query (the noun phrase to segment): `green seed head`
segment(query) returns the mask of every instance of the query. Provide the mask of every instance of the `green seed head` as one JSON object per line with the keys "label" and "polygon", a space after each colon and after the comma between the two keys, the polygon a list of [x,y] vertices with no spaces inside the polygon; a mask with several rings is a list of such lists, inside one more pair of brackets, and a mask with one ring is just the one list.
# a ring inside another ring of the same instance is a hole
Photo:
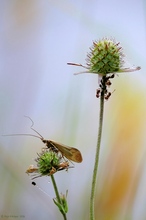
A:
{"label": "green seed head", "polygon": [[98,41],[94,41],[93,44],[93,46],[89,49],[91,50],[90,53],[88,53],[86,61],[87,61],[87,65],[89,70],[89,72],[98,74],[105,75],[109,73],[112,73],[120,71],[120,69],[123,63],[123,58],[124,56],[122,51],[122,47],[117,43],[113,40],[109,39],[103,39]]}
{"label": "green seed head", "polygon": [[76,76],[76,74],[85,73],[90,73],[99,74],[100,77],[111,73],[114,74],[118,72],[131,72],[142,69],[139,66],[135,67],[131,67],[125,68],[124,65],[125,61],[124,60],[124,56],[122,46],[121,48],[120,43],[117,43],[114,39],[106,38],[101,39],[103,40],[94,41],[89,53],[87,55],[86,62],[86,66],[83,65],[79,63],[70,63],[69,61],[68,65],[80,66],[86,69],[86,71],[75,73]]}
{"label": "green seed head", "polygon": [[51,175],[52,173],[51,174],[52,170],[54,173],[56,169],[56,172],[58,167],[59,167],[60,159],[56,153],[52,151],[47,151],[45,152],[44,152],[38,155],[40,156],[36,159],[37,162],[38,172],[42,175]]}
{"label": "green seed head", "polygon": [[41,153],[36,154],[39,156],[34,160],[37,162],[36,168],[34,165],[30,165],[26,171],[27,174],[38,174],[40,175],[36,175],[33,179],[38,177],[45,176],[50,176],[54,174],[58,171],[66,170],[67,171],[69,167],[69,162],[67,160],[65,161],[60,153],[58,151],[57,153],[49,149],[42,149]]}

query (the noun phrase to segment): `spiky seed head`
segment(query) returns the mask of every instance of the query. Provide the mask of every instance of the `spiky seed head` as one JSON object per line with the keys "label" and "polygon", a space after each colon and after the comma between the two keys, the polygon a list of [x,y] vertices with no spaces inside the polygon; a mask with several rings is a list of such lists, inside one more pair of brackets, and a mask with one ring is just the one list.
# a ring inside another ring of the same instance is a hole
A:
{"label": "spiky seed head", "polygon": [[59,155],[52,151],[46,151],[44,152],[43,150],[43,152],[39,154],[37,160],[36,158],[37,163],[38,171],[41,175],[48,175],[52,174],[51,171],[52,173],[52,169],[56,169],[59,165],[60,161],[60,157],[57,156]]}
{"label": "spiky seed head", "polygon": [[120,43],[116,43],[114,40],[105,38],[103,39],[98,41],[94,41],[89,53],[87,55],[87,60],[86,58],[88,68],[90,73],[95,73],[103,75],[110,73],[118,72],[122,66],[124,61],[123,58],[124,56],[122,46],[121,48]]}
{"label": "spiky seed head", "polygon": [[106,75],[112,73],[112,74],[120,72],[130,72],[142,69],[138,66],[139,67],[125,68],[124,66],[125,62],[124,58],[125,56],[123,52],[123,48],[121,47],[119,42],[117,42],[112,38],[104,38],[102,39],[97,41],[93,41],[93,44],[91,48],[89,53],[87,53],[86,64],[86,66],[82,65],[83,64],[72,63],[68,63],[69,65],[73,65],[82,67],[86,69],[86,71],[81,72],[74,74],[86,73],[90,73],[99,74],[101,77]]}

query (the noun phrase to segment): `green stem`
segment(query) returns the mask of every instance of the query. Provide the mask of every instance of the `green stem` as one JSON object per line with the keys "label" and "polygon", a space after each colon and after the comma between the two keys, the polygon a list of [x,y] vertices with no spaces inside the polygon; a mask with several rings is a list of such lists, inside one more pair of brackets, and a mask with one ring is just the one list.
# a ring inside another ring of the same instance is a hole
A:
{"label": "green stem", "polygon": [[96,183],[97,175],[99,160],[100,145],[101,141],[102,130],[103,120],[104,104],[104,98],[105,90],[103,89],[101,93],[100,100],[100,105],[99,122],[98,135],[97,144],[95,160],[94,168],[93,172],[92,183],[91,193],[90,202],[90,220],[95,220],[94,206],[95,196]]}
{"label": "green stem", "polygon": [[[62,201],[60,197],[56,183],[55,179],[53,175],[51,175],[51,179],[53,184],[54,189],[58,203],[58,204],[62,205]],[[61,210],[59,209],[63,216],[64,220],[68,220],[67,219],[66,213],[65,213]]]}

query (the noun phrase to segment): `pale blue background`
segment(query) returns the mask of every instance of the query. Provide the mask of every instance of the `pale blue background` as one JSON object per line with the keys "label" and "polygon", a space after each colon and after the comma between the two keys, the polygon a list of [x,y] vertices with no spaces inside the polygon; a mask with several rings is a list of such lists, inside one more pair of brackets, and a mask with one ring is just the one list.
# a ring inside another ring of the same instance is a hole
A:
{"label": "pale blue background", "polygon": [[[108,36],[115,37],[122,45],[130,63],[143,67],[141,71],[133,73],[128,76],[131,82],[144,91],[143,96],[146,96],[145,90],[146,88],[146,4],[144,0],[97,0],[71,1],[63,0],[59,1],[35,0],[0,0],[0,113],[0,134],[21,133],[33,133],[30,129],[31,122],[23,116],[26,115],[30,116],[34,122],[34,127],[44,138],[56,140],[65,144],[79,148],[82,152],[84,160],[82,164],[75,164],[75,168],[71,169],[67,172],[61,172],[56,174],[56,178],[60,192],[64,193],[68,188],[69,192],[68,198],[69,208],[68,219],[82,220],[80,219],[88,220],[89,202],[91,179],[95,149],[98,120],[99,101],[95,98],[95,92],[98,87],[98,77],[95,75],[85,74],[74,76],[73,73],[83,70],[77,67],[67,66],[67,62],[76,62],[85,64],[85,59],[93,40]],[[25,215],[25,219],[47,219],[54,220],[62,218],[52,201],[54,194],[49,178],[40,178],[36,180],[39,187],[49,194],[48,197],[37,188],[31,185],[31,181],[25,173],[28,166],[33,163],[33,160],[43,145],[40,140],[30,137],[18,137],[0,137],[0,183],[0,214],[7,215]],[[146,219],[145,205],[146,197],[145,182],[146,184],[146,171],[143,171],[143,175],[133,209],[131,215],[133,220],[142,220]],[[126,80],[126,76],[122,74],[121,78]],[[108,107],[111,104],[108,102],[106,106]],[[119,77],[115,78],[118,82]]]}

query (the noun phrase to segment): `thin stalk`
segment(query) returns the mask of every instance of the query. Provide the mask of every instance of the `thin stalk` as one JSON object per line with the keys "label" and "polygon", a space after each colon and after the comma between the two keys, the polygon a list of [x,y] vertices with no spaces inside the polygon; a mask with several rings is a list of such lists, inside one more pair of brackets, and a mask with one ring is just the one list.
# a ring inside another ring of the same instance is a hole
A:
{"label": "thin stalk", "polygon": [[90,220],[95,220],[94,206],[95,198],[96,183],[97,175],[99,160],[99,156],[101,140],[102,132],[103,120],[104,104],[104,98],[105,90],[103,89],[101,93],[100,100],[100,105],[99,122],[98,135],[97,142],[97,146],[96,150],[95,161],[93,173],[92,182],[91,192],[90,203]]}
{"label": "thin stalk", "polygon": [[[62,205],[62,203],[58,190],[55,179],[53,175],[51,175],[51,178],[53,185],[56,196],[57,200],[60,205]],[[59,211],[62,213],[64,220],[68,220],[67,219],[66,213],[65,213],[61,210]]]}

